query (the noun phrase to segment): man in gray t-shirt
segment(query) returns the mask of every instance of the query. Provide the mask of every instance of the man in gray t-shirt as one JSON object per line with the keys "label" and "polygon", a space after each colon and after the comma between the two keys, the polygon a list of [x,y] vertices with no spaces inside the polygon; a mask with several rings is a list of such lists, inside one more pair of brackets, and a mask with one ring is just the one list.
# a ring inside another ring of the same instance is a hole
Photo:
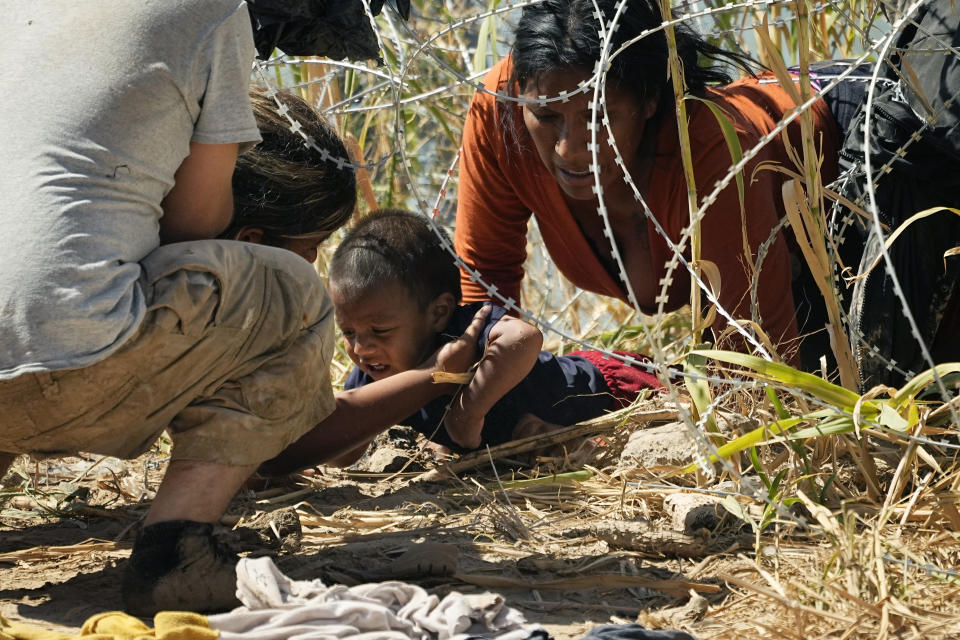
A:
{"label": "man in gray t-shirt", "polygon": [[247,94],[254,49],[249,17],[243,0],[120,0],[78,3],[45,1],[11,3],[0,26],[0,58],[7,90],[0,92],[0,113],[5,131],[0,190],[0,371],[0,477],[16,453],[52,454],[85,451],[133,458],[148,449],[165,427],[174,438],[173,457],[135,544],[124,582],[125,605],[130,612],[147,616],[160,609],[220,610],[236,604],[233,562],[216,544],[210,533],[232,496],[259,463],[277,454],[334,410],[328,367],[333,350],[332,311],[326,293],[313,267],[291,252],[243,243],[213,240],[232,217],[231,177],[238,152],[260,139]]}

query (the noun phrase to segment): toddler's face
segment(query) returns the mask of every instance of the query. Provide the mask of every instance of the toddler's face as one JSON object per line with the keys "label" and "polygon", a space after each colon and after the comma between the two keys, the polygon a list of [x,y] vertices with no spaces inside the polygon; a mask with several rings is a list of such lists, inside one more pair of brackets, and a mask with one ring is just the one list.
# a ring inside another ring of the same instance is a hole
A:
{"label": "toddler's face", "polygon": [[427,310],[422,309],[402,284],[388,283],[378,289],[351,300],[345,299],[335,287],[331,286],[331,297],[334,304],[336,321],[344,336],[347,354],[357,366],[376,381],[415,367],[433,350],[436,339],[436,331],[431,324]]}

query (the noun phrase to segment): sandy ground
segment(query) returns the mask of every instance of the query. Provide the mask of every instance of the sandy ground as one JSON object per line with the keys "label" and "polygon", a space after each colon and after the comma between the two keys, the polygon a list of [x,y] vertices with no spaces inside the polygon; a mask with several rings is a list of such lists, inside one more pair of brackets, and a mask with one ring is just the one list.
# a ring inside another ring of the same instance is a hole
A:
{"label": "sandy ground", "polygon": [[[422,467],[416,462],[395,478],[389,472],[409,459],[411,443],[384,438],[375,454],[363,463],[367,468],[388,467],[385,473],[359,473],[325,469],[312,478],[291,479],[280,486],[261,486],[242,492],[231,505],[225,523],[295,507],[304,528],[300,548],[255,548],[252,552],[274,554],[280,568],[293,578],[316,578],[348,584],[396,578],[416,583],[435,593],[498,591],[531,622],[543,624],[557,640],[580,637],[598,624],[634,622],[644,612],[685,605],[688,599],[685,588],[673,586],[670,594],[641,585],[678,580],[707,585],[711,601],[721,602],[726,592],[718,580],[704,576],[692,581],[685,575],[700,559],[650,557],[649,553],[618,550],[582,529],[586,516],[609,508],[600,504],[588,506],[591,496],[576,483],[563,483],[514,494],[511,500],[481,487],[496,476],[426,483],[410,481]],[[77,629],[90,615],[120,607],[120,577],[138,522],[163,471],[163,455],[156,451],[140,460],[123,462],[111,460],[77,479],[97,456],[36,461],[22,457],[4,480],[5,498],[0,516],[0,614],[50,629]],[[423,550],[431,557],[445,556],[444,566],[424,568],[408,561]],[[630,586],[601,587],[612,576],[633,576]]]}
{"label": "sandy ground", "polygon": [[[610,458],[619,459],[612,440],[579,460],[565,448],[561,456],[526,458],[521,466],[502,458],[495,465],[425,482],[419,474],[433,464],[393,429],[357,470],[320,469],[313,477],[296,476],[281,483],[253,484],[234,499],[223,522],[223,533],[239,544],[244,538],[233,527],[297,516],[303,531],[299,538],[278,525],[282,537],[243,542],[245,553],[270,554],[290,577],[351,585],[390,579],[415,583],[434,593],[494,591],[558,640],[581,638],[594,626],[638,621],[650,628],[682,628],[700,639],[781,638],[960,638],[960,610],[955,583],[916,570],[898,577],[896,596],[873,593],[862,572],[830,575],[838,556],[824,532],[778,529],[758,540],[741,521],[727,514],[682,532],[667,511],[673,495],[701,495],[688,489],[663,490],[663,479],[627,480],[612,471]],[[120,608],[122,570],[136,530],[164,469],[164,453],[158,450],[135,461],[104,461],[88,471],[97,456],[36,461],[22,457],[4,479],[0,502],[0,615],[48,629],[75,630],[91,615]],[[532,483],[514,483],[537,467],[541,479]],[[875,565],[864,558],[850,557],[851,567]],[[952,538],[943,538],[937,548],[953,549]],[[548,473],[577,470],[575,479]]]}

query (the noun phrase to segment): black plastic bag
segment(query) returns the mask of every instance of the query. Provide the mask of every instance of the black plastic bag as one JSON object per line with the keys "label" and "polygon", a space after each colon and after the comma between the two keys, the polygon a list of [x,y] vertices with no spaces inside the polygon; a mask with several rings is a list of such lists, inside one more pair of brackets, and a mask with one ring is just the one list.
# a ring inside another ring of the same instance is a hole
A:
{"label": "black plastic bag", "polygon": [[[376,60],[381,63],[376,37],[361,0],[248,0],[248,4],[258,56],[266,60],[276,47],[288,55],[307,56],[319,56],[337,60],[347,58],[351,60]],[[409,19],[410,0],[396,0],[393,6],[404,19]],[[369,5],[373,15],[379,15],[385,0],[370,0]]]}

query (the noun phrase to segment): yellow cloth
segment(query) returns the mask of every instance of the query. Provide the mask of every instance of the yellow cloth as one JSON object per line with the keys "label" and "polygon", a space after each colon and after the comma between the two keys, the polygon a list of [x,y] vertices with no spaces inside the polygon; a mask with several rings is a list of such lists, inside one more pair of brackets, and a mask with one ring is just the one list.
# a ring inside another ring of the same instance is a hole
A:
{"label": "yellow cloth", "polygon": [[0,640],[72,640],[79,637],[85,640],[216,640],[219,636],[219,632],[210,628],[205,616],[188,612],[159,612],[154,619],[155,628],[152,629],[136,618],[121,612],[106,612],[91,617],[83,625],[79,634],[74,634],[40,629],[24,623],[12,622],[0,616]]}

